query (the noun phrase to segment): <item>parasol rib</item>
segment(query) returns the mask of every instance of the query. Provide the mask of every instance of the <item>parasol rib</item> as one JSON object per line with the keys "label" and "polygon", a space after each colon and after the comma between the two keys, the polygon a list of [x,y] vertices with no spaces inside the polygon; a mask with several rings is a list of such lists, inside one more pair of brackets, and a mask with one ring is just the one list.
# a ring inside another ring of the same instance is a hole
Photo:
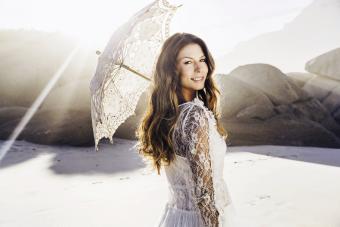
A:
{"label": "parasol rib", "polygon": [[138,75],[145,79],[149,81],[150,81],[152,80],[141,73],[135,70],[128,66],[127,65],[121,64],[121,68],[122,67],[136,74],[137,75]]}

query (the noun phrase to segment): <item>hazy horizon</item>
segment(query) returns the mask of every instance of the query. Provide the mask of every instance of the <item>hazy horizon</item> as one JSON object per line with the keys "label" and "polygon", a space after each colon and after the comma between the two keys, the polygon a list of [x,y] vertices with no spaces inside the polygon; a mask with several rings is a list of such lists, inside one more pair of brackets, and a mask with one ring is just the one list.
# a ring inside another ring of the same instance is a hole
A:
{"label": "hazy horizon", "polygon": [[[278,2],[262,0],[254,1],[247,0],[240,3],[235,0],[229,1],[215,0],[208,3],[191,0],[182,1],[178,0],[168,1],[175,5],[184,4],[178,10],[173,19],[170,28],[170,33],[181,32],[189,32],[197,35],[201,37],[206,41],[215,57],[219,57],[225,54],[242,41],[248,40],[260,34],[281,29],[285,24],[294,19],[312,0],[291,0],[283,2]],[[70,35],[94,48],[102,50],[113,32],[120,25],[126,22],[133,14],[152,1],[148,0],[136,1],[133,5],[128,2],[123,2],[104,0],[82,2],[80,6],[79,1],[69,1],[63,0],[57,1],[50,1],[34,0],[26,2],[21,2],[17,0],[0,0],[0,29],[32,29],[46,31],[55,31]],[[215,13],[210,13],[202,20],[200,15],[205,14],[206,11]],[[119,10],[114,9],[118,6]]]}

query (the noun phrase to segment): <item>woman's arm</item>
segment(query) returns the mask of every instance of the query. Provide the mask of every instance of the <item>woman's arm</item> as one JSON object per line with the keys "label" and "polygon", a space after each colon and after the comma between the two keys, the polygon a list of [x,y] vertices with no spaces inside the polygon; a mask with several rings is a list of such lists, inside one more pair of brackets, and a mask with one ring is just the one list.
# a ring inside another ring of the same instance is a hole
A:
{"label": "woman's arm", "polygon": [[187,117],[184,130],[190,145],[187,155],[192,173],[193,180],[195,184],[195,199],[205,225],[209,227],[215,227],[219,225],[218,221],[219,213],[215,206],[214,193],[211,159],[209,151],[209,128],[208,119],[202,107],[194,106],[188,114]]}

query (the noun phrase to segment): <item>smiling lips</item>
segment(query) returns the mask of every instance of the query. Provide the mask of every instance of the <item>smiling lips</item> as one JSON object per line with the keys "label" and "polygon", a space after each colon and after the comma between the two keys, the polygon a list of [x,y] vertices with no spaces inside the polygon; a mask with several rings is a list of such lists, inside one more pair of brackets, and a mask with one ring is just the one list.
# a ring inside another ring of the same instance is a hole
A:
{"label": "smiling lips", "polygon": [[191,78],[191,80],[196,81],[201,81],[205,78],[203,77],[193,77],[195,78]]}

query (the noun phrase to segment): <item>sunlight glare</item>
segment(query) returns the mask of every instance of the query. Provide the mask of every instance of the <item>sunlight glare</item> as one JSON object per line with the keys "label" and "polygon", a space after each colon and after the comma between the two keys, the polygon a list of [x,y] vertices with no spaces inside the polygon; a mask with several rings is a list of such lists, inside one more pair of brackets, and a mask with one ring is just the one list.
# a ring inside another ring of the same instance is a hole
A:
{"label": "sunlight glare", "polygon": [[51,90],[62,75],[65,70],[70,63],[73,58],[80,48],[77,45],[71,52],[56,72],[37,98],[32,105],[25,114],[10,136],[4,143],[1,147],[0,150],[0,163],[2,162],[1,161],[7,153],[17,138],[34,115]]}

